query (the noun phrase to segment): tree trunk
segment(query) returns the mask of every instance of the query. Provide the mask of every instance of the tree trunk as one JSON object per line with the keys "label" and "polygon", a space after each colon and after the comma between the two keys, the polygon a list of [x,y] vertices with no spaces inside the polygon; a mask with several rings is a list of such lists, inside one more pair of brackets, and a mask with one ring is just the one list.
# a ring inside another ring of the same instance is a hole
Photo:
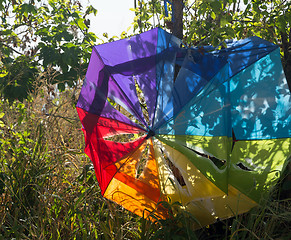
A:
{"label": "tree trunk", "polygon": [[286,77],[290,91],[291,89],[291,52],[289,49],[291,46],[291,30],[289,34],[289,38],[288,40],[288,36],[286,32],[281,32],[282,48],[284,55],[283,62],[283,66]]}
{"label": "tree trunk", "polygon": [[183,0],[173,0],[172,3],[173,24],[172,34],[177,37],[181,39],[183,39]]}

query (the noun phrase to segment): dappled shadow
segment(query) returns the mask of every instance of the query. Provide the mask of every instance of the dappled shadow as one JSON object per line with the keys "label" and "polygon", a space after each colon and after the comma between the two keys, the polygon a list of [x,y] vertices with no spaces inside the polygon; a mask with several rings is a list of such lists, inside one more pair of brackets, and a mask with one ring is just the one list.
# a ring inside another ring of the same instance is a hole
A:
{"label": "dappled shadow", "polygon": [[[274,182],[279,176],[273,174],[274,170],[278,174],[282,169],[285,161],[290,154],[290,144],[288,139],[291,134],[291,101],[290,94],[280,61],[279,49],[255,38],[249,49],[244,49],[247,44],[242,44],[241,48],[230,48],[227,56],[227,49],[223,50],[221,56],[218,51],[213,54],[218,57],[229,58],[228,65],[222,66],[220,71],[211,79],[207,80],[196,72],[192,72],[182,65],[173,89],[172,99],[168,104],[172,106],[172,111],[169,115],[167,122],[162,124],[156,132],[162,136],[168,134],[172,138],[160,139],[194,160],[197,155],[203,157],[200,162],[194,163],[213,183],[223,189],[223,179],[218,180],[219,168],[217,161],[226,162],[227,174],[223,172],[228,184],[232,184],[240,190],[258,202],[261,196]],[[260,171],[252,165],[254,156],[250,156],[253,151],[264,167],[264,171]],[[276,139],[283,139],[281,146],[270,148],[268,144],[274,144]],[[244,144],[246,154],[238,153],[236,149]],[[240,63],[236,63],[237,57],[231,56],[237,52],[241,59]],[[242,178],[251,179],[248,184],[243,184]],[[207,138],[207,143],[199,144],[199,135],[204,142]],[[266,140],[270,141],[265,146],[260,145]],[[235,175],[239,176],[235,182],[231,177]],[[278,162],[269,156],[276,155]],[[196,141],[188,136],[197,136]],[[274,161],[280,168],[275,168]],[[283,147],[287,150],[282,153]]]}
{"label": "dappled shadow", "polygon": [[[228,44],[228,48],[210,52],[180,47],[181,41],[160,29],[154,29],[148,32],[126,39],[94,47],[86,78],[77,106],[83,127],[86,141],[86,153],[93,162],[102,194],[112,200],[141,215],[144,209],[153,210],[158,201],[167,199],[178,200],[199,212],[195,204],[205,208],[210,205],[209,216],[227,217],[232,214],[218,206],[221,202],[225,209],[228,204],[234,209],[236,197],[243,193],[243,198],[248,203],[240,209],[242,213],[255,205],[249,198],[259,202],[263,194],[274,184],[284,166],[284,162],[290,154],[291,116],[291,97],[280,61],[279,51],[276,46],[257,38],[252,38]],[[162,144],[154,148],[151,143],[152,139],[160,140]]]}

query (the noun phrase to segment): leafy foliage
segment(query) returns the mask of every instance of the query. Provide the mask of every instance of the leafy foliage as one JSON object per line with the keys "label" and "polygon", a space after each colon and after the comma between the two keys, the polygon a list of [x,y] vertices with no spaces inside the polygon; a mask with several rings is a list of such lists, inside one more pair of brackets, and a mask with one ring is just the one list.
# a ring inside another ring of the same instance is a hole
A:
{"label": "leafy foliage", "polygon": [[[196,1],[183,1],[184,7],[184,14],[183,18],[184,28],[184,43],[190,46],[201,46],[210,44],[214,46],[221,46],[226,39],[231,39],[235,38],[240,39],[255,35],[274,43],[280,45],[282,52],[282,60],[286,76],[291,88],[291,2],[286,0],[225,0],[221,1],[215,0],[198,0]],[[147,1],[143,0],[138,2],[138,6],[134,10],[136,14],[134,21],[134,30],[141,32],[151,29],[152,27],[159,26],[173,31],[173,25],[171,21],[171,16],[166,17],[164,13],[164,8],[159,1]],[[169,3],[167,8],[171,9],[172,7]]]}
{"label": "leafy foliage", "polygon": [[[200,0],[198,1],[183,1],[184,5],[184,16],[182,16],[184,21],[184,30],[185,40],[189,45],[206,44],[211,44],[216,46],[226,39],[236,38],[240,39],[255,35],[263,38],[271,42],[280,43],[281,39],[280,33],[285,33],[288,35],[290,31],[291,15],[290,9],[291,5],[290,1],[282,0],[273,1],[253,0],[223,0],[225,1],[209,0],[204,1]],[[170,27],[167,24],[171,17],[166,17],[164,13],[164,7],[162,7],[160,1],[146,1],[138,1],[139,5],[136,9],[132,9],[136,14],[134,21],[134,31],[140,27],[140,32],[148,30],[153,27],[158,26]],[[159,20],[154,22],[154,16]],[[171,4],[167,7],[171,9]]]}
{"label": "leafy foliage", "polygon": [[29,92],[35,87],[37,75],[49,68],[54,68],[57,72],[57,76],[54,80],[60,90],[64,90],[65,85],[71,86],[78,80],[83,77],[88,63],[91,51],[91,46],[96,40],[96,36],[88,30],[90,22],[87,18],[89,14],[96,14],[97,10],[90,6],[84,9],[79,1],[57,0],[42,1],[38,0],[20,0],[8,1],[4,0],[0,2],[0,30],[1,34],[0,41],[0,64],[1,68],[0,75],[1,79],[0,92],[3,96],[11,101],[14,99],[22,100],[27,98]]}

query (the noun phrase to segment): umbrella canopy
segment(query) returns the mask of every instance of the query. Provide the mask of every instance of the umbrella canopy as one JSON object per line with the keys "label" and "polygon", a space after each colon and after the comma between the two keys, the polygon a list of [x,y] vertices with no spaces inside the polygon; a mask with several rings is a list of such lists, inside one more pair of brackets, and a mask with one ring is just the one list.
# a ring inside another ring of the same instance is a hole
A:
{"label": "umbrella canopy", "polygon": [[221,219],[245,212],[260,203],[279,177],[291,152],[291,97],[281,64],[279,47],[257,37],[253,37],[238,41],[229,41],[226,48],[216,50],[210,47],[200,48],[187,48],[183,46],[181,40],[161,29],[157,28],[132,37],[94,47],[92,53],[86,76],[77,105],[77,110],[82,124],[85,137],[85,152],[93,162],[98,182],[103,196],[118,203],[127,209],[141,216],[147,216],[153,209],[159,217],[166,218],[166,212],[161,207],[157,209],[158,201],[179,202],[197,218],[201,226],[209,224]]}

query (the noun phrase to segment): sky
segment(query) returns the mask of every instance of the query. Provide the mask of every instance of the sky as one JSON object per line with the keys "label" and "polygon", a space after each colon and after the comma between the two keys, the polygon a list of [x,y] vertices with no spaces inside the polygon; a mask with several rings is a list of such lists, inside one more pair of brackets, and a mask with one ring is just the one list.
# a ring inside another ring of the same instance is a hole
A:
{"label": "sky", "polygon": [[[102,37],[103,32],[107,32],[109,37],[115,36],[119,36],[123,31],[127,31],[128,27],[130,27],[134,17],[135,16],[133,11],[129,10],[130,8],[134,8],[134,0],[81,0],[80,2],[86,5],[86,4],[94,6],[98,11],[96,16],[90,16],[90,31],[94,33],[99,37]],[[131,30],[132,32],[132,26]]]}

